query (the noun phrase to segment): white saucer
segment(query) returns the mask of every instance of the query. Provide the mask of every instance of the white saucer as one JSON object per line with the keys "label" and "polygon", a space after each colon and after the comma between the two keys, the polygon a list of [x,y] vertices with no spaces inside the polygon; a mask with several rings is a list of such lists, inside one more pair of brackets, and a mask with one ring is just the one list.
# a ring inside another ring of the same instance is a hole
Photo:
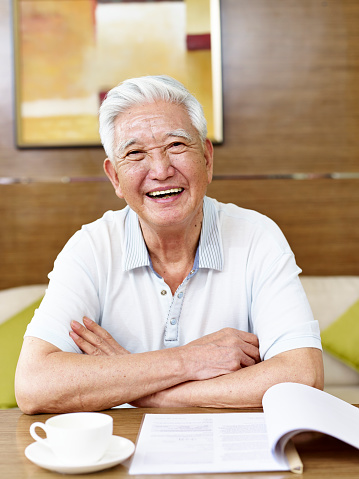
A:
{"label": "white saucer", "polygon": [[133,454],[135,447],[133,442],[125,438],[118,436],[112,436],[109,448],[103,457],[97,462],[86,465],[67,465],[59,461],[48,447],[35,441],[25,449],[25,454],[28,459],[39,466],[52,471],[68,474],[80,474],[94,472],[112,467],[124,461]]}

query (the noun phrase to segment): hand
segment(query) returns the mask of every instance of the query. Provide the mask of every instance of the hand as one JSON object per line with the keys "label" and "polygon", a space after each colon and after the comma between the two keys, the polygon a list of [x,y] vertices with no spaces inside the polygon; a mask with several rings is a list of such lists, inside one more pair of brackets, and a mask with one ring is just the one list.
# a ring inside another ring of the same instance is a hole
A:
{"label": "hand", "polygon": [[260,361],[259,348],[259,342],[257,336],[251,333],[227,327],[213,333],[206,335],[191,342],[187,345],[196,345],[215,344],[224,347],[236,347],[241,349],[244,354],[243,359],[243,366],[250,366]]}
{"label": "hand", "polygon": [[194,367],[194,380],[202,380],[233,372],[245,367],[253,365],[260,362],[259,347],[258,339],[254,334],[242,331],[232,328],[225,328],[213,333],[202,337],[189,343],[184,347],[192,351],[189,359]]}
{"label": "hand", "polygon": [[84,316],[83,321],[84,325],[83,325],[76,321],[71,321],[71,326],[72,330],[69,334],[78,347],[86,354],[96,356],[102,355],[109,356],[130,354],[127,350],[122,347],[106,330],[90,319]]}

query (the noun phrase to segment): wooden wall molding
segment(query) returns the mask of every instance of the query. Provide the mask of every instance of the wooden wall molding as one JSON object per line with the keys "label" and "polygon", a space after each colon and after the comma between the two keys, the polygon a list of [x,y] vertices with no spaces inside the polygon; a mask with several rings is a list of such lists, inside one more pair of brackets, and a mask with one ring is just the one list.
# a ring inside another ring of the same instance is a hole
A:
{"label": "wooden wall molding", "polygon": [[[359,275],[359,163],[359,3],[351,0],[221,0],[224,116],[224,143],[215,147],[215,178],[208,191],[210,196],[262,212],[277,222],[287,237],[305,275]],[[0,2],[0,59],[2,71],[0,78],[0,177],[10,181],[0,181],[0,249],[1,263],[0,288],[44,282],[56,256],[67,240],[82,224],[95,220],[108,209],[116,209],[124,205],[114,195],[111,185],[105,180],[102,165],[105,155],[102,148],[17,149],[14,142],[13,73],[10,2]],[[62,178],[83,179],[79,181],[62,182]],[[302,181],[290,179],[293,174]],[[11,185],[11,178],[19,179]]]}

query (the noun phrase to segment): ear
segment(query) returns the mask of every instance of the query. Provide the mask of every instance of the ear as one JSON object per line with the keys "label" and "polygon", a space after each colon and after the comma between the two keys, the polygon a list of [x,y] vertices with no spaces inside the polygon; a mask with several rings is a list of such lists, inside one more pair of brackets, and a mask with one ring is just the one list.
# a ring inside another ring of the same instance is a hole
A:
{"label": "ear", "polygon": [[208,178],[208,184],[211,183],[213,174],[213,162],[214,150],[212,142],[207,138],[204,147],[204,155],[206,163],[207,174]]}
{"label": "ear", "polygon": [[106,158],[103,165],[104,170],[107,176],[111,182],[115,190],[116,195],[120,198],[124,198],[119,181],[117,172],[114,165],[113,164],[109,159],[110,158]]}

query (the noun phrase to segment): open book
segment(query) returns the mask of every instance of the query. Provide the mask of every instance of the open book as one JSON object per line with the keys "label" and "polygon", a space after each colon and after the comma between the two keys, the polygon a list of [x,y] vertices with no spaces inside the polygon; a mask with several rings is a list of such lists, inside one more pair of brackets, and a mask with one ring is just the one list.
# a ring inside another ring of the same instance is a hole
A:
{"label": "open book", "polygon": [[359,409],[333,396],[308,386],[292,383],[281,383],[270,388],[265,394],[263,400],[263,413],[237,412],[186,414],[145,414],[137,442],[136,450],[129,470],[129,474],[200,473],[274,471],[291,470],[298,473],[303,472],[303,466],[294,446],[290,440],[295,434],[306,431],[315,431],[331,435],[359,449]]}

